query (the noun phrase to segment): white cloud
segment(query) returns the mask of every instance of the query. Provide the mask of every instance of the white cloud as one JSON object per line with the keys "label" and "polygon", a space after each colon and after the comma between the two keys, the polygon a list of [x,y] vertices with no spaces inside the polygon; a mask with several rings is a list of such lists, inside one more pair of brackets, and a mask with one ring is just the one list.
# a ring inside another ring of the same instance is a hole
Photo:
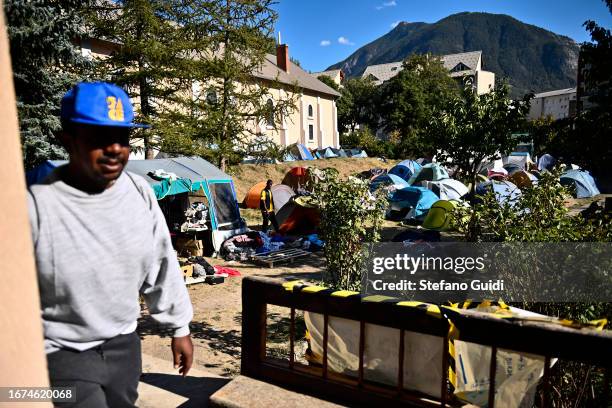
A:
{"label": "white cloud", "polygon": [[380,5],[375,7],[377,11],[387,7],[392,7],[397,6],[397,2],[395,0],[391,0],[389,1],[385,1]]}
{"label": "white cloud", "polygon": [[342,36],[338,38],[338,43],[342,44],[343,45],[354,45],[354,43],[348,40],[350,39],[347,38]]}
{"label": "white cloud", "polygon": [[393,28],[397,27],[401,21],[396,21],[392,23],[391,23],[390,27]]}
{"label": "white cloud", "polygon": [[327,40],[323,40],[320,42],[320,46],[324,46],[322,47],[329,46],[331,43],[331,41]]}

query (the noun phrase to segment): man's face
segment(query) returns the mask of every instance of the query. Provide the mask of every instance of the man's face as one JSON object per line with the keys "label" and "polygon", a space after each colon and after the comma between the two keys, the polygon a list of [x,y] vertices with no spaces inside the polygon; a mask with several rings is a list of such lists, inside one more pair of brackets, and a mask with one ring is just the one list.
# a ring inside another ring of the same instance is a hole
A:
{"label": "man's face", "polygon": [[129,142],[129,128],[119,127],[98,126],[75,124],[73,134],[67,136],[67,141],[70,159],[79,169],[82,175],[98,186],[104,187],[119,177],[128,161],[130,151]]}
{"label": "man's face", "polygon": [[269,181],[266,183],[266,186],[269,190],[272,186],[272,183],[273,182]]}

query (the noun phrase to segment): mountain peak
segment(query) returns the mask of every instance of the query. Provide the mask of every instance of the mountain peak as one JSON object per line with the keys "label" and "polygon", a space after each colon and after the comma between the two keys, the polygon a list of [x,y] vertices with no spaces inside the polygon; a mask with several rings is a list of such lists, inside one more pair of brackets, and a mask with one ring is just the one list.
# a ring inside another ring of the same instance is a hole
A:
{"label": "mountain peak", "polygon": [[509,15],[478,12],[460,12],[446,17],[434,23],[414,22],[403,21],[385,35],[360,48],[344,60],[329,67],[328,69],[342,68],[348,76],[360,76],[367,66],[378,64],[401,61],[413,53],[430,53],[441,55],[482,50],[485,70],[493,71],[497,77],[507,79],[512,87],[514,95],[520,95],[526,92],[575,87],[578,51],[578,45],[570,38],[556,34],[539,27],[524,23]]}

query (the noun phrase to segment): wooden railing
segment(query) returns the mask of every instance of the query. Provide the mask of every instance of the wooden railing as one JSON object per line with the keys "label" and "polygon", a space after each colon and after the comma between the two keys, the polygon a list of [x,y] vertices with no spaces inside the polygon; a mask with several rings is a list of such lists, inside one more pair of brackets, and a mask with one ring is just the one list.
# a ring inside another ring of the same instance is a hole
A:
{"label": "wooden railing", "polygon": [[[448,342],[449,320],[433,316],[415,308],[398,306],[395,302],[364,302],[359,294],[345,297],[330,296],[328,291],[305,293],[299,290],[288,290],[279,281],[267,278],[246,277],[242,284],[242,346],[241,369],[243,375],[283,385],[308,394],[359,405],[386,404],[392,406],[453,406],[457,403],[449,392],[448,368],[449,360]],[[493,408],[495,403],[496,355],[498,348],[543,356],[545,360],[542,382],[543,395],[542,406],[550,406],[551,384],[550,360],[554,358],[579,362],[603,368],[605,373],[602,400],[605,408],[610,400],[610,374],[612,367],[612,334],[608,331],[581,330],[542,322],[509,321],[466,310],[452,320],[461,333],[461,340],[492,347],[488,408]],[[411,363],[404,360],[404,334],[406,330],[440,337],[443,352],[440,384],[441,396],[439,400],[426,395],[404,389],[404,365]],[[364,376],[365,323],[400,329],[398,356],[397,386],[393,387],[367,381]],[[359,322],[359,368],[357,378],[328,371],[328,324],[330,315]],[[322,314],[324,318],[323,337],[323,359],[321,367],[308,366],[295,361],[296,310]],[[267,304],[290,308],[289,359],[285,361],[266,356]]]}

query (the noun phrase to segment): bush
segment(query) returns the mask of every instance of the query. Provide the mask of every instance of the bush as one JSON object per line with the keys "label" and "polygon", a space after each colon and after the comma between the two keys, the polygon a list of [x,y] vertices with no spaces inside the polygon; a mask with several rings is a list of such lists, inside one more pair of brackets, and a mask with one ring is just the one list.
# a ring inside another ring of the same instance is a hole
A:
{"label": "bush", "polygon": [[335,289],[359,290],[364,257],[361,246],[367,242],[377,242],[379,238],[379,232],[382,224],[387,203],[386,197],[380,193],[375,195],[369,192],[369,182],[352,177],[345,180],[339,179],[337,170],[329,168],[322,170],[322,178],[313,180],[315,200],[321,212],[321,221],[320,228],[322,237],[325,242],[325,254],[327,262],[327,268],[323,275],[323,283]]}

